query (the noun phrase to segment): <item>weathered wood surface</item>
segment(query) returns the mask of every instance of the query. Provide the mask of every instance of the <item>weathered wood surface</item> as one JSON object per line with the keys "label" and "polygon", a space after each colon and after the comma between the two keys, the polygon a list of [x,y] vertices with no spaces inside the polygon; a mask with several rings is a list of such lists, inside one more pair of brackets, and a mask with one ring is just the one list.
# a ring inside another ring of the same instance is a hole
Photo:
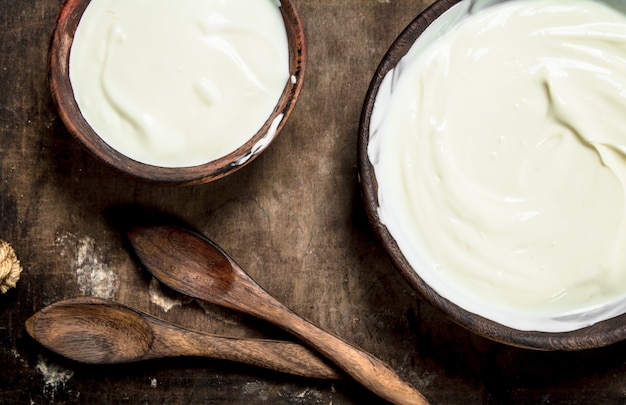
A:
{"label": "weathered wood surface", "polygon": [[436,404],[586,404],[590,403],[619,404],[626,402],[626,354],[622,343],[598,350],[568,353],[533,352],[488,341],[463,330],[420,301],[391,264],[366,222],[358,192],[356,171],[356,132],[364,95],[377,64],[396,36],[430,1],[406,0],[310,0],[297,2],[308,38],[308,63],[301,98],[282,134],[261,157],[239,172],[211,184],[182,188],[159,187],[127,180],[92,159],[69,136],[52,105],[47,82],[46,54],[60,0],[0,0],[0,237],[13,245],[25,269],[17,288],[0,297],[0,404],[95,404],[99,403],[194,404],[375,404],[380,401],[351,380],[336,382],[309,380],[227,362],[207,359],[167,359],[116,366],[88,366],[68,360],[48,351],[30,338],[23,327],[26,319],[46,305],[74,296],[94,296],[112,299],[189,328],[235,336],[289,338],[284,332],[255,319],[191,300],[158,287],[134,260],[121,236],[121,229],[138,219],[137,209],[175,217],[192,225],[225,249],[260,285],[298,313],[381,358]]}

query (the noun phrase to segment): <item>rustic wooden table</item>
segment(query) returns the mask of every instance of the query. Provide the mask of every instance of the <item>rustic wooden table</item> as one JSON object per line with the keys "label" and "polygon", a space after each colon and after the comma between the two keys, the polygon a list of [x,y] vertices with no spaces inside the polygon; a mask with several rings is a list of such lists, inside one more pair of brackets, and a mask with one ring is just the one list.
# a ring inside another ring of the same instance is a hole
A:
{"label": "rustic wooden table", "polygon": [[620,404],[626,403],[626,356],[624,343],[593,351],[566,353],[544,353],[513,348],[483,339],[453,324],[419,298],[402,279],[371,232],[362,209],[357,181],[356,138],[359,117],[367,86],[382,55],[402,29],[432,1],[408,0],[303,0],[298,3],[308,38],[308,62],[302,95],[283,133],[261,157],[234,175],[210,184],[183,188],[162,187],[130,181],[96,162],[71,138],[54,110],[48,88],[46,54],[60,0],[0,0],[0,237],[13,245],[25,269],[17,288],[0,297],[0,404],[69,404],[120,403],[139,404],[372,404],[380,401],[353,381],[324,382],[290,376],[223,361],[203,359],[172,359],[113,366],[89,366],[67,360],[43,348],[26,333],[23,322],[42,307],[73,296],[95,296],[113,299],[189,328],[238,336],[289,338],[283,332],[258,320],[191,300],[160,287],[136,264],[122,239],[121,228],[138,220],[134,212],[155,212],[185,221],[218,243],[267,290],[298,313],[382,358],[436,404],[585,404],[589,403]]}

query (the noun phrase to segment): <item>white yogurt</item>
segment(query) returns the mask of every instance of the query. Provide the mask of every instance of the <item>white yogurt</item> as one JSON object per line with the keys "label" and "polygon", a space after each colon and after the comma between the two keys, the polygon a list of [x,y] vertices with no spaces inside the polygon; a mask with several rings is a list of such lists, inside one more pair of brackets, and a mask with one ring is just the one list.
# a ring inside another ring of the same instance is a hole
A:
{"label": "white yogurt", "polygon": [[278,0],[184,0],[92,0],[80,21],[70,53],[70,78],[78,105],[85,119],[105,142],[127,156],[143,163],[166,167],[182,167],[202,164],[229,154],[245,143],[261,128],[272,112],[290,78],[288,40]]}
{"label": "white yogurt", "polygon": [[481,316],[520,330],[559,331],[576,330],[626,311],[626,15],[606,3],[589,0],[514,0],[503,2],[474,2],[471,15],[466,15],[471,2],[463,2],[439,19],[383,82],[374,107],[368,153],[379,185],[379,215],[413,268],[439,295]]}

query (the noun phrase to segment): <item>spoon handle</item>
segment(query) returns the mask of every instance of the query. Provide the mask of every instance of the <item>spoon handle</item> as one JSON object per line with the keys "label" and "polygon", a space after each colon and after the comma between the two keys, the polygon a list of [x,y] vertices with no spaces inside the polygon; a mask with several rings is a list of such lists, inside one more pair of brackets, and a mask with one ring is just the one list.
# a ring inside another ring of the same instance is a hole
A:
{"label": "spoon handle", "polygon": [[179,356],[190,356],[207,357],[238,362],[277,371],[305,377],[324,379],[341,379],[342,377],[333,366],[323,360],[320,356],[301,344],[285,341],[265,339],[239,338],[208,334],[180,328],[155,318],[150,317],[146,319],[152,325],[154,333],[153,353],[160,353],[158,357]]}
{"label": "spoon handle", "polygon": [[[229,298],[227,302],[222,302],[230,307],[265,320],[283,328],[298,337],[332,361],[349,375],[364,386],[384,399],[399,405],[425,405],[429,403],[422,394],[405,381],[392,369],[385,363],[372,355],[356,347],[344,340],[322,329],[298,315],[277,300],[259,286],[231,259],[232,269],[238,273],[241,283],[233,284],[229,292]],[[245,306],[238,305],[242,298],[246,302]]]}

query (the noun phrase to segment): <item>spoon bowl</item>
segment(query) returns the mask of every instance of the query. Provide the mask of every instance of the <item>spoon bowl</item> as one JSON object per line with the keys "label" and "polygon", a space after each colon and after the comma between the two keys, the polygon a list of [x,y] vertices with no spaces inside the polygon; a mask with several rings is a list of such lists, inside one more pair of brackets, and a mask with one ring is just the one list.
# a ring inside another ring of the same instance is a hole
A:
{"label": "spoon bowl", "polygon": [[[26,321],[26,329],[31,336],[57,353],[74,360],[91,364],[104,364],[129,362],[144,358],[150,352],[150,348],[154,340],[154,332],[146,317],[124,307],[96,299],[82,298],[58,303],[52,305],[34,315]],[[94,343],[87,346],[86,342]]]}
{"label": "spoon bowl", "polygon": [[30,336],[52,351],[76,361],[91,364],[113,364],[168,357],[190,356],[207,357],[235,361],[286,373],[307,377],[325,379],[338,379],[342,376],[325,360],[309,349],[296,343],[275,340],[234,338],[202,333],[176,326],[137,310],[109,300],[87,297],[80,297],[55,303],[39,311],[26,321],[26,329]]}

